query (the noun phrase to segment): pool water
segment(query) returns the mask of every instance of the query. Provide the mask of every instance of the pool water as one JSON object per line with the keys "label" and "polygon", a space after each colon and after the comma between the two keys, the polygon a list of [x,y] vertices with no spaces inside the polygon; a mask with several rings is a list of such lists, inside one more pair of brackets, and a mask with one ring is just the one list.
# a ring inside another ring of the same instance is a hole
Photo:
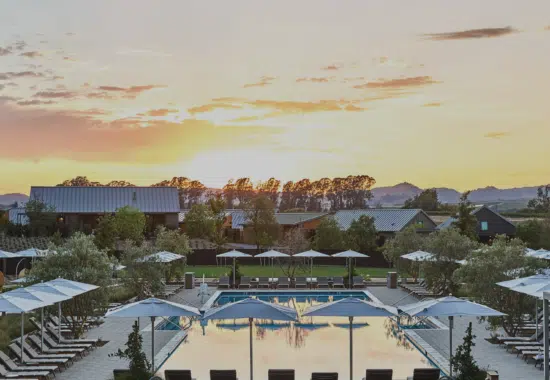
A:
{"label": "pool water", "polygon": [[[296,370],[296,379],[309,379],[312,372],[338,372],[341,378],[349,378],[349,324],[347,318],[331,317],[300,317],[299,323],[294,323],[265,320],[255,320],[253,330],[254,377],[258,379],[267,378],[268,369],[278,369],[291,368]],[[247,319],[200,322],[194,320],[188,330],[188,338],[176,350],[160,368],[158,375],[162,375],[165,369],[190,369],[194,378],[208,379],[210,369],[235,369],[240,380],[249,379],[249,327]],[[403,331],[399,329],[396,321],[390,318],[376,318],[355,318],[353,334],[354,346],[354,378],[360,379],[365,376],[365,369],[392,368],[396,379],[404,379],[412,375],[414,368],[432,367],[430,363],[407,339]],[[221,305],[251,296],[260,298],[267,301],[295,308],[300,316],[308,307],[351,295],[357,296],[358,292],[321,293],[315,291],[299,293],[270,292],[269,294],[248,292],[245,296],[234,292],[222,292],[212,305]],[[368,299],[367,294],[361,292],[363,299]],[[173,322],[181,322],[176,318],[172,318]],[[182,319],[181,324],[190,322]]]}

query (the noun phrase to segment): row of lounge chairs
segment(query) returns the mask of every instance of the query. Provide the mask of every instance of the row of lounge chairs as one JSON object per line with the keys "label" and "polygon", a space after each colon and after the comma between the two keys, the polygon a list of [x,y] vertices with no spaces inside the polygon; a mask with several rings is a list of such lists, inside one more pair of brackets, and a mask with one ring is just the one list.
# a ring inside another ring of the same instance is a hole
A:
{"label": "row of lounge chairs", "polygon": [[[414,369],[413,376],[409,379],[416,380],[438,380],[440,377],[440,370],[433,368]],[[393,369],[367,369],[364,380],[392,380],[393,376]],[[270,369],[268,372],[268,380],[295,380],[295,371],[291,369]],[[165,370],[164,374],[166,380],[193,380],[190,370]],[[237,380],[237,374],[235,370],[210,370],[210,380]],[[315,372],[311,374],[311,380],[338,380],[338,373],[329,373]]]}
{"label": "row of lounge chairs", "polygon": [[438,297],[442,295],[442,292],[432,291],[427,288],[424,280],[421,280],[420,282],[412,284],[408,283],[400,283],[400,287],[405,290],[419,298]]}
{"label": "row of lounge chairs", "polygon": [[[297,277],[292,281],[287,277],[279,277],[273,284],[268,277],[259,277],[257,283],[257,288],[271,289],[274,286],[279,289],[288,289],[292,287],[296,289],[306,289],[309,285],[306,277]],[[344,279],[343,277],[333,277],[332,281],[327,277],[317,277],[316,285],[318,289],[341,288],[345,288]],[[253,285],[252,278],[248,276],[242,276],[240,280],[239,287],[241,289],[250,289]],[[355,276],[352,280],[352,287],[357,289],[365,287],[364,280],[361,276]],[[219,278],[218,288],[225,288],[229,289],[231,286],[229,276],[223,276]]]}
{"label": "row of lounge chairs", "polygon": [[164,288],[160,294],[159,293],[159,297],[164,298],[168,298],[176,294],[182,289],[183,289],[184,285],[176,284],[164,284]]}

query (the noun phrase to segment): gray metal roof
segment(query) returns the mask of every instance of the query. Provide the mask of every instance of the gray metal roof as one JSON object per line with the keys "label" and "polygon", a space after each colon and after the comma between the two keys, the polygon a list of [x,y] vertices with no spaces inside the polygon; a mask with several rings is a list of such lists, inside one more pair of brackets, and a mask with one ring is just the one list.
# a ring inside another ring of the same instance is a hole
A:
{"label": "gray metal roof", "polygon": [[114,212],[121,207],[128,206],[135,207],[145,213],[176,213],[180,212],[178,191],[176,187],[31,187],[30,200],[38,199],[48,205],[53,206],[58,213],[95,213]]}
{"label": "gray metal roof", "polygon": [[[471,211],[471,215],[476,215],[480,210],[486,209],[498,216],[508,223],[514,226],[515,228],[515,225],[509,220],[491,208],[485,205],[483,206],[477,207]],[[436,227],[439,230],[448,228],[452,226],[453,222],[457,221],[457,217],[450,217]]]}
{"label": "gray metal roof", "polygon": [[301,213],[276,213],[275,216],[278,224],[283,225],[296,225],[308,221],[312,220],[317,219],[326,215],[329,213],[317,212],[319,213],[313,212],[303,212]]}
{"label": "gray metal roof", "polygon": [[455,221],[457,221],[457,218],[451,217],[450,217],[436,227],[437,230],[440,230],[450,228]]}
{"label": "gray metal roof", "polygon": [[[400,231],[413,221],[419,213],[425,213],[419,209],[367,209],[363,210],[341,210],[336,212],[333,216],[342,230],[347,230],[353,221],[359,219],[362,215],[366,215],[374,219],[375,228],[379,232],[396,232]],[[425,215],[430,219],[429,216]]]}

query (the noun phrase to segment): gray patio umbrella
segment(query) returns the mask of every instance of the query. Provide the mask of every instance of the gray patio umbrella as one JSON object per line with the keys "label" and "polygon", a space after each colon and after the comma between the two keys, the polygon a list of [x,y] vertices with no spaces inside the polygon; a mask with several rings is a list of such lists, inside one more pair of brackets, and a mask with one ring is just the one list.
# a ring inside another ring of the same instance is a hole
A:
{"label": "gray patio umbrella", "polygon": [[274,276],[274,271],[273,267],[274,267],[273,263],[275,258],[286,258],[290,257],[289,255],[284,253],[273,250],[270,250],[254,256],[256,258],[271,258],[272,272],[272,279]]}
{"label": "gray patio umbrella", "polygon": [[234,250],[218,255],[215,257],[228,258],[232,258],[233,260],[233,285],[234,287],[236,283],[235,280],[236,280],[235,273],[235,262],[237,258],[249,257],[253,257],[251,255]]}
{"label": "gray patio umbrella", "polygon": [[186,317],[199,316],[201,315],[198,309],[193,307],[188,306],[156,298],[150,298],[144,300],[125,305],[117,309],[111,310],[106,313],[104,317],[124,317],[128,318],[151,317],[152,348],[151,360],[152,366],[152,372],[155,373],[154,333],[155,329],[154,323],[156,317],[182,316]]}
{"label": "gray patio umbrella", "polygon": [[250,338],[250,380],[253,380],[253,332],[252,327],[253,319],[266,319],[276,321],[297,321],[297,314],[294,309],[274,304],[251,298],[248,298],[237,302],[226,304],[220,307],[207,310],[203,317],[203,320],[214,320],[235,319],[246,318],[249,320]]}
{"label": "gray patio umbrella", "polygon": [[450,375],[452,378],[452,335],[454,319],[455,316],[471,316],[480,317],[484,316],[488,317],[493,316],[503,316],[507,315],[483,305],[451,296],[429,300],[398,307],[401,311],[411,316],[422,317],[448,317],[449,321],[450,367]]}
{"label": "gray patio umbrella", "polygon": [[317,257],[330,257],[330,256],[313,250],[309,250],[304,252],[303,252],[293,255],[293,257],[300,257],[309,258],[311,261],[310,278],[312,278],[313,263],[313,259]]}
{"label": "gray patio umbrella", "polygon": [[330,316],[349,317],[349,332],[350,376],[350,380],[353,380],[353,321],[354,317],[388,317],[398,315],[397,309],[378,303],[374,303],[351,297],[336,301],[315,306],[308,308],[303,315],[306,316]]}
{"label": "gray patio umbrella", "polygon": [[351,279],[352,275],[351,270],[351,260],[355,258],[368,258],[369,256],[352,250],[348,250],[343,252],[342,252],[332,255],[332,257],[342,257],[346,258],[347,261],[348,259],[349,279],[349,284],[350,288],[352,287],[352,283]]}

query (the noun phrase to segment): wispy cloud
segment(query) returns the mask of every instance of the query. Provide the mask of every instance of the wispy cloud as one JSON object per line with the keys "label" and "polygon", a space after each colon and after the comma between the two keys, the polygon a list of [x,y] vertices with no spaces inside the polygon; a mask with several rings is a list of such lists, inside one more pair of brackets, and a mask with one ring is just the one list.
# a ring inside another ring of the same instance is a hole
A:
{"label": "wispy cloud", "polygon": [[301,78],[297,78],[296,81],[298,83],[303,82],[322,83],[327,83],[334,80],[336,78],[334,77],[299,77]]}
{"label": "wispy cloud", "polygon": [[24,50],[27,45],[27,43],[26,42],[21,40],[16,42],[12,45],[14,49],[18,50],[19,51]]}
{"label": "wispy cloud", "polygon": [[64,61],[75,62],[78,60],[74,58],[69,56],[64,56],[63,59]]}
{"label": "wispy cloud", "polygon": [[38,58],[43,56],[42,53],[41,53],[37,51],[30,51],[22,53],[19,55],[22,56],[29,58]]}
{"label": "wispy cloud", "polygon": [[396,89],[403,88],[420,87],[433,84],[440,83],[440,82],[433,80],[431,76],[419,76],[417,77],[409,77],[393,79],[381,79],[375,82],[368,82],[364,84],[360,85],[353,86],[354,88],[359,89]]}
{"label": "wispy cloud", "polygon": [[10,48],[9,47],[7,48],[0,47],[0,56],[5,56],[11,54],[12,54],[12,52]]}
{"label": "wispy cloud", "polygon": [[20,72],[12,72],[0,73],[0,80],[7,80],[13,78],[35,78],[44,77],[44,74],[39,72],[31,71],[22,71]]}
{"label": "wispy cloud", "polygon": [[484,137],[494,139],[500,139],[506,137],[510,135],[508,132],[501,132],[495,131],[497,132],[490,132],[485,134]]}
{"label": "wispy cloud", "polygon": [[86,97],[90,99],[96,99],[113,100],[117,98],[111,94],[107,92],[93,92],[86,94]]}
{"label": "wispy cloud", "polygon": [[161,109],[156,109],[148,111],[147,114],[149,116],[155,116],[153,117],[161,116],[165,116],[171,113],[175,113],[180,112],[176,109],[168,109],[165,108]]}
{"label": "wispy cloud", "polygon": [[34,94],[33,97],[44,98],[55,98],[72,99],[76,97],[77,93],[69,91],[41,91]]}
{"label": "wispy cloud", "polygon": [[140,85],[138,86],[125,87],[113,86],[98,86],[98,90],[109,92],[123,93],[125,98],[134,98],[143,92],[158,88],[163,88],[167,86],[161,85]]}
{"label": "wispy cloud", "polygon": [[499,37],[519,32],[517,30],[509,26],[508,27],[498,28],[489,28],[475,29],[460,31],[440,33],[426,34],[423,36],[429,39],[438,41],[445,40],[454,40],[471,39],[490,38]]}
{"label": "wispy cloud", "polygon": [[278,79],[276,77],[264,76],[261,79],[260,77],[260,81],[255,83],[246,84],[243,86],[244,88],[257,87],[263,87],[272,84],[272,82],[276,79]]}
{"label": "wispy cloud", "polygon": [[[229,103],[226,103],[216,102],[216,99],[214,99],[215,103],[207,104],[190,108],[187,111],[191,114],[211,112],[217,109],[239,109],[243,108],[243,106]],[[220,99],[224,99],[225,98],[220,98]]]}
{"label": "wispy cloud", "polygon": [[433,102],[429,103],[423,104],[423,107],[438,107],[442,106],[442,103],[438,102]]}
{"label": "wispy cloud", "polygon": [[322,70],[338,70],[342,67],[340,65],[332,64],[324,67],[322,67]]}
{"label": "wispy cloud", "polygon": [[56,81],[54,80],[63,80],[64,78],[63,76],[55,75],[49,79]]}
{"label": "wispy cloud", "polygon": [[17,102],[18,105],[22,106],[26,106],[45,105],[54,104],[57,102],[50,100],[46,101],[35,99],[33,100],[29,100],[21,101]]}

